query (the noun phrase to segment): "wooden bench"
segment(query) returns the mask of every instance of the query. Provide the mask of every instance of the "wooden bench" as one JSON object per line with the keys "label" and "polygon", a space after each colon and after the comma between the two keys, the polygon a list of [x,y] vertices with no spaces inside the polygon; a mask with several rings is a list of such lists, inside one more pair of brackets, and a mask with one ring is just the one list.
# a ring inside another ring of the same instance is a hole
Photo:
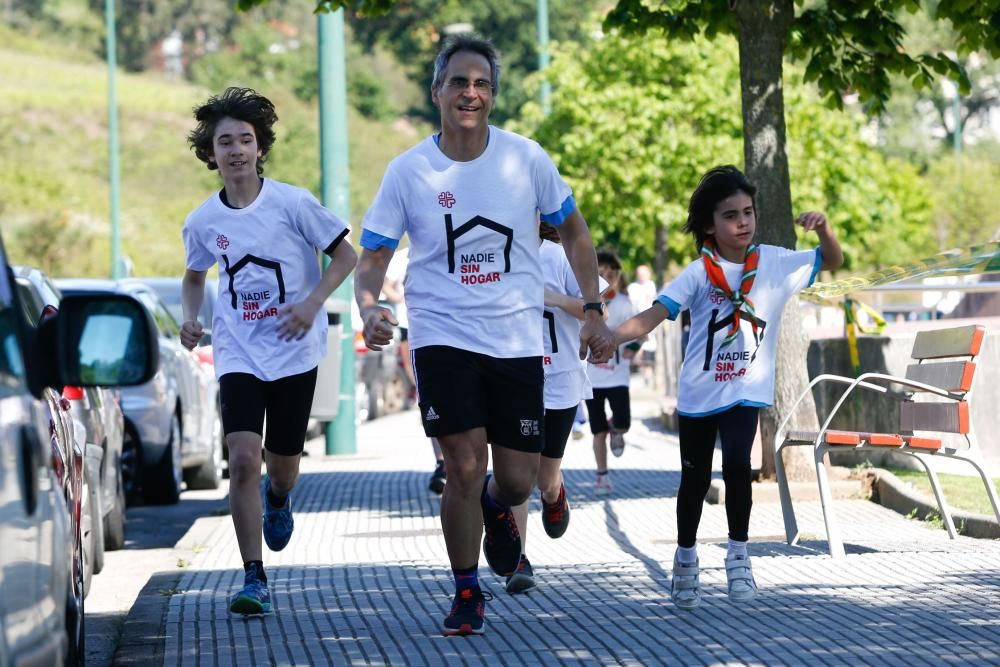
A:
{"label": "wooden bench", "polygon": [[[775,464],[787,542],[793,545],[800,539],[781,453],[784,448],[792,446],[811,446],[814,450],[814,458],[830,554],[840,558],[845,552],[832,510],[832,501],[824,457],[830,449],[887,449],[916,458],[926,470],[948,534],[953,540],[957,534],[937,476],[929,460],[930,456],[942,456],[964,461],[972,465],[982,479],[996,516],[1000,522],[1000,502],[993,484],[985,471],[984,462],[973,430],[969,401],[976,369],[976,361],[985,337],[985,327],[976,325],[919,332],[910,355],[916,363],[909,364],[903,377],[868,372],[855,378],[826,374],[815,377],[791,408],[776,433]],[[899,400],[899,425],[895,432],[883,433],[862,430],[831,430],[830,425],[840,409],[857,390],[876,392]],[[848,385],[818,432],[787,431],[788,420],[802,399],[822,381]],[[963,437],[949,439],[947,434],[958,434]]]}

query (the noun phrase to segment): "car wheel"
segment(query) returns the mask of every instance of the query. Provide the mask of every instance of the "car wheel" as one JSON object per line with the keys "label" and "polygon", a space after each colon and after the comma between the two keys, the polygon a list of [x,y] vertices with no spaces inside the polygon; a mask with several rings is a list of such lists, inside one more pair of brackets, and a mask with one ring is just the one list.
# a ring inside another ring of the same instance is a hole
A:
{"label": "car wheel", "polygon": [[[91,574],[98,574],[104,569],[104,524],[102,516],[103,506],[100,499],[101,493],[99,473],[92,474],[88,483],[89,487],[88,502],[89,525],[89,534],[84,536],[89,545],[89,549],[91,567],[90,568]],[[89,581],[86,589],[89,594],[90,586]]]}
{"label": "car wheel", "polygon": [[384,397],[383,401],[385,414],[391,414],[404,410],[406,405],[408,389],[405,381],[401,373],[395,373],[384,386]]}
{"label": "car wheel", "polygon": [[84,602],[84,582],[83,578],[84,564],[82,560],[82,550],[77,550],[74,560],[74,566],[70,574],[67,598],[65,618],[68,643],[68,651],[65,663],[67,666],[82,667],[85,663],[85,640],[84,621],[85,617]]}
{"label": "car wheel", "polygon": [[370,418],[369,401],[369,391],[366,383],[362,379],[357,379],[355,385],[355,401],[357,413],[357,418],[358,422],[362,422],[366,421]]}
{"label": "car wheel", "polygon": [[167,445],[160,459],[149,466],[143,469],[143,496],[146,503],[151,504],[176,504],[179,500],[183,477],[181,464],[180,451],[182,434],[179,418],[176,412],[171,416],[170,433]]}
{"label": "car wheel", "polygon": [[81,490],[80,525],[80,545],[79,550],[81,555],[82,567],[83,595],[86,596],[89,592],[94,570],[93,517],[93,500],[89,483],[85,476]]}
{"label": "car wheel", "polygon": [[120,462],[120,479],[126,507],[137,504],[142,499],[141,490],[142,452],[141,443],[133,427],[126,424],[123,434],[122,452]]}
{"label": "car wheel", "polygon": [[196,468],[184,472],[184,477],[188,488],[193,490],[202,489],[217,489],[223,476],[223,450],[221,438],[213,433],[212,444],[212,449],[209,459]]}
{"label": "car wheel", "polygon": [[113,551],[123,548],[125,544],[125,509],[127,500],[125,490],[125,485],[122,472],[122,462],[120,458],[117,462],[116,491],[111,509],[105,516],[103,523],[104,543],[105,550]]}

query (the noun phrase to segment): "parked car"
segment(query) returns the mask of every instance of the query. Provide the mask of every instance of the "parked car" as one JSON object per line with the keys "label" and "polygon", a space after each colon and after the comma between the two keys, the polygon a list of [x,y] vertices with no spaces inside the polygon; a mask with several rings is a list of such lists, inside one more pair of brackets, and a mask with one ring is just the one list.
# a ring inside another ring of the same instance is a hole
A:
{"label": "parked car", "polygon": [[69,406],[56,390],[63,385],[88,386],[142,383],[151,378],[158,361],[152,322],[143,308],[129,297],[76,297],[63,300],[60,312],[32,327],[26,315],[37,304],[24,304],[0,239],[0,665],[35,664],[41,665],[84,664],[84,616],[82,551],[79,547],[84,493],[83,451],[75,445],[77,437],[83,438],[82,427],[74,425]]}
{"label": "parked car", "polygon": [[[358,419],[362,421],[371,420],[409,408],[413,401],[411,384],[405,373],[400,352],[400,340],[398,327],[395,331],[392,341],[380,351],[369,350],[365,345],[356,303],[352,301],[352,321],[354,325],[354,340],[356,375],[356,392],[355,399],[358,411]],[[391,308],[387,301],[379,304]]]}
{"label": "parked car", "polygon": [[[61,395],[70,402],[72,415],[85,427],[85,473],[90,495],[89,501],[93,508],[94,547],[91,557],[94,573],[100,572],[103,567],[104,551],[124,548],[126,496],[122,473],[122,451],[124,424],[118,391],[114,388],[66,386]],[[13,267],[19,285],[28,282],[30,294],[25,294],[23,301],[34,300],[34,305],[28,315],[35,327],[38,320],[57,311],[61,294],[48,277],[39,269],[30,267]]]}
{"label": "parked car", "polygon": [[[205,332],[194,351],[197,359],[207,367],[214,376],[214,361],[211,331],[214,308],[218,295],[218,281],[214,279],[206,279],[204,297],[199,314],[199,320],[202,324]],[[181,277],[154,277],[134,279],[150,287],[156,292],[178,324],[183,323],[184,319],[181,298]],[[217,414],[224,463],[224,475],[228,476],[229,451],[221,425],[221,403],[217,402]]]}
{"label": "parked car", "polygon": [[184,481],[190,489],[217,488],[222,476],[223,455],[220,432],[221,426],[217,416],[217,385],[214,378],[180,342],[178,325],[156,293],[141,282],[133,280],[114,281],[104,280],[73,279],[56,281],[56,286],[66,295],[87,293],[124,294],[132,296],[145,306],[156,325],[158,334],[160,369],[149,383],[121,390],[121,405],[124,416],[123,475],[127,494],[132,497],[139,496],[149,504],[173,504],[178,501]]}
{"label": "parked car", "polygon": [[[45,387],[44,392],[50,424],[49,433],[53,459],[53,468],[64,495],[73,539],[74,563],[79,563],[81,582],[79,593],[82,599],[88,593],[93,573],[100,572],[103,566],[103,545],[100,530],[100,508],[95,503],[97,493],[94,478],[87,464],[87,442],[85,426],[73,409],[72,403],[65,395],[67,390],[80,390],[74,387],[63,387],[61,393],[57,388]],[[58,310],[47,308],[29,280],[19,277],[15,281],[25,321],[32,329],[37,329],[44,317],[53,317]],[[15,274],[24,272],[15,269]]]}

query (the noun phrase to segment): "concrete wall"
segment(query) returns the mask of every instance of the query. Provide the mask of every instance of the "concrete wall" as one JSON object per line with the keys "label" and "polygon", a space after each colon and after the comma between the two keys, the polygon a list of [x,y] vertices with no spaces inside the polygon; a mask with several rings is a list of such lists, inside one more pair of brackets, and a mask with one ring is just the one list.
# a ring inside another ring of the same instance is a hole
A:
{"label": "concrete wall", "polygon": [[[1000,470],[1000,329],[989,328],[977,366],[971,397],[972,423],[980,446],[994,473]],[[956,326],[974,323],[966,320],[938,320],[923,322],[917,327],[909,327],[905,330],[890,330],[886,335],[858,337],[858,349],[862,370],[904,376],[907,365],[911,363],[910,353],[917,331]],[[898,429],[898,402],[872,391],[864,391],[841,407],[831,424],[832,428],[894,432]],[[807,360],[809,376],[814,377],[821,373],[831,373],[852,377],[856,376],[849,360],[848,346],[845,337],[811,340]],[[910,457],[877,452],[847,452],[835,456],[833,462],[844,465],[860,462],[863,457],[878,465],[886,464],[913,467],[918,464]],[[826,419],[843,390],[843,386],[825,383],[813,391],[821,422]],[[938,459],[941,470],[968,473],[974,470],[966,464],[943,459]],[[964,438],[955,435],[948,440],[957,444],[964,443]]]}

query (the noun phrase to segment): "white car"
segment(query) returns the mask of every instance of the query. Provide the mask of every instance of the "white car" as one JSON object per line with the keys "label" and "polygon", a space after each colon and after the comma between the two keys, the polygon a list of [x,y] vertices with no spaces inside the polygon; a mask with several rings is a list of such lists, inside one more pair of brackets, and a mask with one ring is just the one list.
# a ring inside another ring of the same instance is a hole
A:
{"label": "white car", "polygon": [[84,624],[79,521],[74,527],[68,501],[83,488],[78,466],[83,452],[63,450],[68,441],[66,424],[55,418],[52,400],[61,401],[51,387],[128,385],[145,382],[152,377],[159,357],[152,322],[147,312],[133,299],[119,295],[65,299],[59,313],[39,324],[37,330],[30,326],[0,240],[0,665],[83,665]]}
{"label": "white car", "polygon": [[185,481],[189,489],[218,488],[223,472],[223,454],[220,422],[217,410],[217,384],[213,375],[198,360],[195,354],[181,346],[178,325],[154,290],[137,280],[110,281],[106,280],[72,279],[55,281],[62,294],[117,293],[133,296],[145,306],[156,324],[159,335],[160,368],[152,380],[144,385],[121,390],[121,405],[125,420],[123,460],[135,460],[135,466],[125,466],[126,476],[130,467],[139,471],[139,480],[127,480],[126,487],[140,486],[143,500],[150,504],[172,504],[177,503]]}

